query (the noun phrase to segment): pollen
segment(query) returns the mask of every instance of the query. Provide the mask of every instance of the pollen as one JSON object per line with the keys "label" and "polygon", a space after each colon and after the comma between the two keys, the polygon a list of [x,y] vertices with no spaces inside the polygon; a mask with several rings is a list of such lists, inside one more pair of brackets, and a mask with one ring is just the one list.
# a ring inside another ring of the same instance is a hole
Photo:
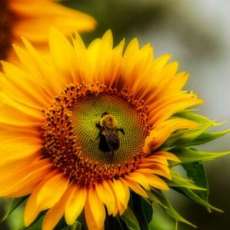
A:
{"label": "pollen", "polygon": [[[147,109],[144,105],[144,102],[137,99],[128,94],[126,89],[119,91],[116,89],[109,88],[105,85],[97,83],[90,85],[82,84],[69,86],[57,97],[52,105],[44,114],[46,119],[42,129],[43,149],[42,151],[43,157],[50,159],[54,167],[61,171],[69,180],[83,187],[90,187],[109,179],[122,177],[138,168],[141,163],[144,156],[142,149],[144,139],[149,134],[150,128],[148,124],[148,118]],[[115,123],[125,130],[125,135],[119,134],[120,144],[120,148],[115,153],[114,159],[112,161],[109,155],[99,149],[99,131],[96,125],[98,121],[108,122],[112,118]],[[108,113],[112,115],[106,115],[106,119],[101,119],[102,113]]]}

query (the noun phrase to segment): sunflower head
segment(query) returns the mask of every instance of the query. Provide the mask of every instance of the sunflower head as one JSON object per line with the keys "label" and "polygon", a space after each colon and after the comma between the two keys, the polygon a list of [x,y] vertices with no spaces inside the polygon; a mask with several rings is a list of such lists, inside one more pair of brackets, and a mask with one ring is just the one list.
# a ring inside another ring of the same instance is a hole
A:
{"label": "sunflower head", "polygon": [[25,225],[29,225],[36,219],[40,212],[47,210],[44,218],[42,230],[52,230],[64,215],[67,224],[72,225],[83,212],[89,230],[103,229],[106,217],[120,217],[123,223],[129,224],[130,211],[133,217],[140,207],[140,197],[168,208],[174,214],[161,192],[171,188],[201,189],[189,180],[173,172],[172,167],[180,163],[191,163],[214,158],[209,155],[202,159],[201,154],[188,146],[193,145],[206,129],[214,124],[210,120],[186,110],[203,102],[196,95],[183,89],[188,77],[186,73],[178,71],[178,62],[169,62],[170,55],[154,57],[151,44],[141,48],[137,39],[132,40],[124,49],[124,40],[114,47],[111,31],[106,32],[104,36],[95,40],[87,47],[77,34],[70,41],[56,30],[52,30],[49,39],[50,54],[45,58],[39,54],[28,41],[24,40],[24,47],[14,46],[20,63],[16,66],[7,62],[2,62],[3,72],[1,78],[0,149],[1,158],[0,169],[0,195],[8,197],[27,197],[24,219]]}

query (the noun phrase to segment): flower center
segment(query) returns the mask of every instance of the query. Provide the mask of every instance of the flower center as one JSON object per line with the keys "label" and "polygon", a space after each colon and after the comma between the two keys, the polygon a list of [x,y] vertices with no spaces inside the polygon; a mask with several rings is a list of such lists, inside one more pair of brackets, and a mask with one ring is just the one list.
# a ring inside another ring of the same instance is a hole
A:
{"label": "flower center", "polygon": [[145,138],[148,134],[150,129],[148,125],[148,117],[146,113],[146,109],[143,105],[144,103],[127,94],[126,90],[119,91],[115,89],[110,89],[103,85],[98,84],[88,85],[81,84],[67,87],[63,93],[55,99],[55,101],[48,111],[45,111],[46,121],[43,128],[43,137],[44,143],[42,152],[43,156],[50,159],[55,167],[62,171],[69,179],[82,186],[90,186],[106,179],[110,179],[122,176],[137,168],[144,154],[142,150]]}
{"label": "flower center", "polygon": [[0,59],[6,59],[8,51],[11,45],[12,40],[11,38],[12,36],[11,31],[12,27],[11,25],[12,21],[12,17],[13,17],[8,7],[8,0],[1,0],[0,3]]}
{"label": "flower center", "polygon": [[73,119],[74,132],[84,153],[91,159],[110,164],[121,163],[130,159],[142,150],[143,143],[145,136],[144,130],[142,129],[143,125],[136,111],[126,102],[120,98],[113,95],[101,95],[97,96],[89,96],[74,106]]}

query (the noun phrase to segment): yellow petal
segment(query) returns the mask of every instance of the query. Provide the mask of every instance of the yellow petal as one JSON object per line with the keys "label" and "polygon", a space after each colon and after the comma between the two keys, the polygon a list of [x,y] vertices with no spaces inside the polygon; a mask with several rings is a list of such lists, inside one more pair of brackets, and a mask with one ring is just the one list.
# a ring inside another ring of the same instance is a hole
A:
{"label": "yellow petal", "polygon": [[[181,160],[174,154],[169,152],[163,151],[159,151],[153,154],[156,155],[158,158],[159,156],[167,159],[168,160],[176,162],[181,162]],[[155,157],[153,156],[152,156],[153,158]]]}
{"label": "yellow petal", "polygon": [[108,68],[107,71],[108,71],[105,77],[105,83],[108,84],[109,87],[112,87],[115,83],[119,81],[119,75],[121,71],[122,60],[123,58],[122,56],[125,44],[125,40],[123,39],[112,51],[111,57],[111,61],[109,66],[106,68]]}
{"label": "yellow petal", "polygon": [[71,189],[68,189],[65,193],[61,198],[60,200],[55,206],[48,210],[43,221],[42,228],[42,230],[53,230],[58,223],[62,217],[64,213],[65,207],[68,199],[71,192]]}
{"label": "yellow petal", "polygon": [[[21,189],[28,188],[33,189],[33,186],[40,181],[41,181],[42,177],[48,172],[50,166],[47,162],[42,160],[29,165],[26,168],[26,166],[20,170],[20,168],[16,167],[16,169],[11,168],[11,172],[8,168],[8,170],[5,174],[1,174],[0,183],[1,184],[0,189],[0,196],[11,196],[11,194],[17,194],[17,191],[21,192]],[[1,167],[1,171],[3,172],[8,164],[7,164],[3,167]]]}
{"label": "yellow petal", "polygon": [[128,184],[126,185],[132,189],[130,190],[132,190],[139,195],[145,198],[149,197],[148,196],[148,195],[144,189],[138,184],[134,182],[129,180],[127,178],[122,181],[126,184]]}
{"label": "yellow petal", "polygon": [[24,214],[24,222],[25,226],[29,226],[37,217],[40,212],[39,206],[38,206],[36,201],[37,199],[37,195],[40,188],[40,185],[36,187],[35,188],[32,194],[27,200],[25,207]]}
{"label": "yellow petal", "polygon": [[143,165],[145,164],[149,166],[150,165],[159,163],[159,164],[168,166],[168,162],[166,158],[166,157],[159,155],[159,156],[154,152],[152,155],[147,157],[144,162],[140,164]]}
{"label": "yellow petal", "polygon": [[171,178],[171,174],[169,169],[168,166],[157,164],[153,164],[148,168],[140,168],[137,172],[149,175],[153,175],[153,174],[161,176],[166,178],[169,179]]}
{"label": "yellow petal", "polygon": [[[85,216],[85,218],[88,230],[104,230],[104,226],[98,227],[96,223],[93,215],[92,212],[89,202],[87,200],[86,205],[84,210]],[[95,209],[94,211],[96,211]]]}
{"label": "yellow petal", "polygon": [[51,1],[40,1],[39,3],[35,1],[26,2],[20,1],[10,1],[11,9],[22,18],[19,23],[14,26],[14,34],[18,37],[23,36],[30,40],[39,43],[48,41],[48,35],[50,27],[53,26],[57,28],[65,34],[69,36],[72,32],[79,31],[79,32],[92,30],[95,26],[96,22],[93,18],[79,11],[70,9],[59,4],[55,3]]}
{"label": "yellow petal", "polygon": [[171,92],[175,94],[175,92],[180,90],[184,87],[188,80],[188,76],[189,77],[187,73],[183,72],[176,74],[175,76],[170,83],[170,85],[169,83],[166,91],[165,89],[165,93],[171,94],[169,93]]}
{"label": "yellow petal", "polygon": [[[54,62],[58,69],[62,71],[68,75],[69,74],[70,76],[72,71],[73,73],[73,69],[75,65],[76,57],[73,46],[70,43],[66,37],[61,33],[55,29],[51,29],[49,39],[49,45],[51,54]],[[69,80],[70,82],[72,81],[70,80]]]}
{"label": "yellow petal", "polygon": [[129,180],[135,183],[138,183],[139,184],[147,190],[150,190],[150,187],[148,181],[144,175],[140,173],[136,172],[133,172],[131,173],[125,177],[125,179],[127,178]]}
{"label": "yellow petal", "polygon": [[35,186],[34,187],[32,194],[29,197],[26,202],[24,213],[24,222],[25,226],[29,226],[37,217],[41,211],[42,211],[40,207],[37,203],[37,198],[38,194],[44,183],[45,183],[51,178],[55,175],[55,172],[49,172],[48,174],[41,178],[41,182]]}
{"label": "yellow petal", "polygon": [[43,89],[46,93],[49,100],[52,99],[53,101],[53,97],[57,95],[62,91],[64,86],[68,83],[64,77],[57,71],[51,60],[48,59],[43,57],[26,39],[22,39],[26,49],[25,51],[30,59],[34,61],[35,69],[36,67],[40,74],[40,78],[42,78],[44,89]]}
{"label": "yellow petal", "polygon": [[146,137],[145,144],[143,150],[145,153],[149,153],[154,150],[158,148],[160,146],[168,139],[171,134],[177,130],[182,129],[192,129],[197,128],[198,124],[197,123],[186,119],[178,118],[173,118],[161,123],[160,125],[156,127],[152,130],[147,138]]}
{"label": "yellow petal", "polygon": [[100,81],[101,83],[105,83],[105,79],[110,73],[111,65],[113,65],[112,58],[113,60],[113,38],[112,33],[110,30],[105,33],[101,39],[97,39],[96,41],[91,43],[88,48],[88,52],[87,53],[90,65],[90,70],[89,74],[92,79],[96,81]]}
{"label": "yellow petal", "polygon": [[111,183],[116,199],[119,213],[121,216],[126,209],[127,208],[130,196],[130,193],[127,185],[125,184],[120,180],[115,180]]}
{"label": "yellow petal", "polygon": [[104,203],[107,208],[109,216],[110,215],[115,215],[116,213],[116,201],[113,192],[110,187],[108,183],[105,180],[103,183],[96,186],[96,191],[99,199]]}
{"label": "yellow petal", "polygon": [[2,62],[2,67],[6,78],[11,84],[16,86],[14,90],[20,91],[17,93],[20,93],[24,95],[31,104],[35,103],[43,108],[49,105],[49,103],[47,103],[47,95],[45,91],[44,92],[43,87],[41,84],[40,78],[33,79],[35,78],[31,77],[32,73],[36,72],[34,71],[30,74],[26,73],[26,72],[15,65],[12,64],[7,62]]}
{"label": "yellow petal", "polygon": [[3,92],[0,92],[0,100],[2,104],[1,106],[2,108],[0,109],[4,109],[4,106],[8,108],[10,108],[14,109],[19,113],[23,115],[29,119],[27,120],[29,120],[39,123],[39,122],[42,123],[44,119],[41,110],[42,109],[38,110],[34,108],[28,104],[22,104],[19,100],[19,102],[13,98],[8,96],[8,95]]}
{"label": "yellow petal", "polygon": [[165,182],[157,176],[153,175],[146,175],[145,177],[147,178],[149,185],[150,185],[155,188],[163,190],[169,190],[169,188],[167,184],[165,183],[167,182]]}
{"label": "yellow petal", "polygon": [[96,191],[94,189],[90,189],[88,193],[88,195],[87,202],[89,206],[89,210],[91,214],[93,221],[98,229],[102,229],[103,228],[106,215],[104,206],[103,204],[98,197]]}
{"label": "yellow petal", "polygon": [[199,99],[196,95],[192,94],[187,94],[186,93],[185,98],[181,98],[180,100],[169,103],[166,105],[161,105],[161,109],[157,108],[155,112],[151,111],[151,117],[150,122],[153,124],[158,124],[167,119],[171,116],[176,113],[184,110],[193,106],[198,105],[203,103],[203,100]]}
{"label": "yellow petal", "polygon": [[62,174],[57,174],[51,178],[45,183],[43,185],[39,191],[37,197],[37,205],[43,210],[53,207],[59,200],[62,196],[66,190],[68,186],[68,180],[65,178],[64,178]]}
{"label": "yellow petal", "polygon": [[157,86],[151,94],[150,98],[154,98],[162,92],[164,92],[170,83],[170,79],[171,81],[175,76],[178,68],[178,64],[177,62],[173,62],[171,63],[166,65],[163,70],[161,74],[161,79]]}
{"label": "yellow petal", "polygon": [[42,120],[36,118],[27,114],[23,111],[18,110],[17,107],[14,107],[8,104],[1,104],[0,107],[1,112],[0,115],[0,125],[1,127],[6,126],[13,128],[11,127],[23,127],[27,128],[29,127],[33,129],[35,127],[40,127],[42,124]]}
{"label": "yellow petal", "polygon": [[76,185],[73,185],[74,188],[73,189],[69,195],[69,197],[66,204],[65,211],[65,218],[68,225],[73,225],[76,220],[81,213],[85,205],[86,200],[87,196],[87,193],[85,189],[78,188]]}
{"label": "yellow petal", "polygon": [[31,137],[29,138],[25,136],[15,136],[15,137],[7,135],[1,135],[1,130],[0,133],[1,140],[0,151],[0,156],[1,160],[0,163],[0,167],[3,165],[13,161],[26,158],[32,156],[35,158],[38,154],[38,153],[41,148],[41,142],[39,139]]}

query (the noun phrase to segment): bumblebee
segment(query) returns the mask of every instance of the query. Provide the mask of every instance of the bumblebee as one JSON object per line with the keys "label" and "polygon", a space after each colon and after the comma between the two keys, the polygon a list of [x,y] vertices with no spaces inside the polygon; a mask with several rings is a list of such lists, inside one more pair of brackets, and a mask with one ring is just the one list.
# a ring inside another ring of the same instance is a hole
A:
{"label": "bumblebee", "polygon": [[124,136],[125,132],[123,128],[118,128],[117,125],[117,121],[110,113],[106,112],[102,114],[101,117],[100,121],[97,123],[96,122],[96,126],[99,130],[99,133],[98,138],[100,139],[99,142],[99,149],[103,152],[110,155],[111,159],[112,160],[113,160],[115,151],[119,149],[120,145],[119,132],[121,132]]}

